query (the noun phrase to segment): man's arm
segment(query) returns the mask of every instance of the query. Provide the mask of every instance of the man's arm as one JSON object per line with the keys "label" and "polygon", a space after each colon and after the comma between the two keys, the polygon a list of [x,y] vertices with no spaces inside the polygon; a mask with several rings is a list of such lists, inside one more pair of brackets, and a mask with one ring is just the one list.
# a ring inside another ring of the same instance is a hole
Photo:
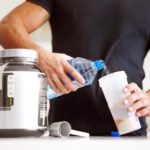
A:
{"label": "man's arm", "polygon": [[13,10],[5,17],[3,19],[1,22],[0,27],[0,42],[5,48],[18,47],[29,47],[29,45],[33,44],[33,43],[30,38],[28,33],[30,33],[35,30],[43,24],[48,20],[50,16],[48,12],[39,6],[31,3],[30,2],[26,2],[17,7]]}
{"label": "man's arm", "polygon": [[37,5],[30,2],[24,2],[24,3],[17,7],[6,16],[0,23],[0,44],[5,48],[22,48],[33,49],[37,51],[38,53],[38,65],[43,72],[47,75],[50,86],[57,92],[60,93],[68,93],[68,92],[76,90],[74,86],[68,77],[67,78],[66,72],[67,72],[73,76],[78,82],[83,83],[84,81],[77,71],[74,70],[67,62],[68,59],[71,59],[71,57],[64,54],[50,53],[45,50],[37,44],[33,42],[29,35],[29,33],[30,33],[35,30],[47,21],[50,17],[49,13],[43,8]]}

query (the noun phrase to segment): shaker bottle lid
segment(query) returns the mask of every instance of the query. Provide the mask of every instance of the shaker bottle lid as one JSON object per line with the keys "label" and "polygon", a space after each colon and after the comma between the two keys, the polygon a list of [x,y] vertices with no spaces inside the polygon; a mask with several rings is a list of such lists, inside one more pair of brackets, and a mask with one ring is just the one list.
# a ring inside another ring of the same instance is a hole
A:
{"label": "shaker bottle lid", "polygon": [[112,137],[120,137],[120,136],[119,132],[116,131],[112,131],[111,134]]}
{"label": "shaker bottle lid", "polygon": [[0,50],[0,58],[16,57],[20,57],[29,58],[37,59],[38,57],[38,55],[36,51],[35,50],[27,49],[23,49],[20,48],[16,49],[10,49]]}

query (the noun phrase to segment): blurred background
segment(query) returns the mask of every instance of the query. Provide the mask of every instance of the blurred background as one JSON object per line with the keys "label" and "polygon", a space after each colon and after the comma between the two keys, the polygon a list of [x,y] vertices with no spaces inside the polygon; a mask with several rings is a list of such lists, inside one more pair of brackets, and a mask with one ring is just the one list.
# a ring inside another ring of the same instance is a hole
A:
{"label": "blurred background", "polygon": [[[52,51],[51,41],[52,37],[51,36],[51,32],[50,27],[48,22],[46,23],[40,28],[34,32],[30,35],[34,41],[44,47],[46,50],[51,51]],[[13,9],[18,5],[24,2],[24,0],[0,0],[0,20]],[[143,65],[146,75],[145,79],[143,80],[143,84],[144,90],[146,90],[150,89],[150,66],[149,68],[150,64],[150,52],[149,52],[146,57],[144,63],[144,67]],[[148,120],[147,121],[149,125],[149,129],[147,130],[150,130],[150,117],[146,119]],[[3,49],[1,45],[0,46],[0,50]]]}

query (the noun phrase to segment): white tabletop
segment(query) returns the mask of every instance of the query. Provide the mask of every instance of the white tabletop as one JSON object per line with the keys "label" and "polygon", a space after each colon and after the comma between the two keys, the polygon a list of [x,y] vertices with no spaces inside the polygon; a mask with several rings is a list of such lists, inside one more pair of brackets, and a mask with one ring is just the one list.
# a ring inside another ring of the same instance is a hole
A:
{"label": "white tabletop", "polygon": [[41,137],[37,138],[1,138],[0,141],[0,150],[62,150],[60,149],[67,150],[105,150],[109,149],[114,150],[133,150],[143,150],[150,149],[150,139],[148,138],[128,138],[120,137],[116,138],[112,137],[91,137],[87,138],[75,137],[59,138],[53,137]]}

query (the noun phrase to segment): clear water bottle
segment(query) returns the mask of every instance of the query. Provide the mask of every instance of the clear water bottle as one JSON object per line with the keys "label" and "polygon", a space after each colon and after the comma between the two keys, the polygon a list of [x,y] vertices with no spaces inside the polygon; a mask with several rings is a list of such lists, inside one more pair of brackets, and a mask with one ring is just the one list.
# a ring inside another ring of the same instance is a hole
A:
{"label": "clear water bottle", "polygon": [[[105,65],[104,61],[103,60],[99,60],[93,61],[85,59],[80,57],[77,57],[68,61],[70,65],[74,67],[81,75],[84,79],[85,80],[85,84],[84,85],[79,83],[69,74],[67,74],[68,76],[72,81],[76,88],[80,88],[88,85],[91,85],[98,71],[103,69]],[[47,95],[49,100],[50,100],[57,97],[62,95],[63,94],[59,94],[54,91],[51,87],[48,87],[48,90]]]}

